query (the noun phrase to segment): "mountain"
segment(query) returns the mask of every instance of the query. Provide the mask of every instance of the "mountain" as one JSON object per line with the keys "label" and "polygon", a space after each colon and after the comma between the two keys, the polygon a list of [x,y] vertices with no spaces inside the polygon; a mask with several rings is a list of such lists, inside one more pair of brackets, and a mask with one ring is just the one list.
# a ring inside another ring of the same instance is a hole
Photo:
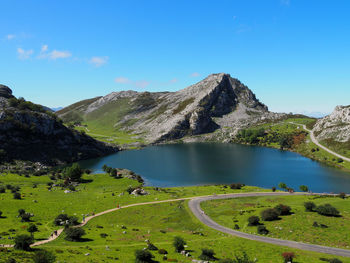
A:
{"label": "mountain", "polygon": [[113,92],[105,96],[93,98],[75,103],[55,113],[66,122],[84,123],[91,128],[97,128],[112,131],[120,130],[140,136],[148,143],[157,143],[191,136],[204,134],[219,130],[228,129],[233,132],[239,128],[263,120],[280,118],[284,114],[271,113],[266,106],[259,101],[251,90],[237,79],[233,78],[228,74],[221,73],[210,75],[198,83],[176,92],[143,92],[129,91]]}
{"label": "mountain", "polygon": [[63,108],[63,107],[55,107],[53,108],[49,108],[54,112],[64,109]]}
{"label": "mountain", "polygon": [[62,164],[84,159],[96,157],[117,151],[118,149],[96,140],[84,134],[68,128],[51,112],[44,107],[30,102],[23,99],[16,99],[12,94],[11,89],[3,85],[0,85],[0,162],[5,161],[20,160],[34,162],[39,162],[46,165],[51,165]]}
{"label": "mountain", "polygon": [[318,120],[314,126],[313,130],[316,136],[319,141],[331,140],[340,143],[346,143],[350,144],[350,105],[348,106],[337,106],[333,112],[329,115],[323,118]]}

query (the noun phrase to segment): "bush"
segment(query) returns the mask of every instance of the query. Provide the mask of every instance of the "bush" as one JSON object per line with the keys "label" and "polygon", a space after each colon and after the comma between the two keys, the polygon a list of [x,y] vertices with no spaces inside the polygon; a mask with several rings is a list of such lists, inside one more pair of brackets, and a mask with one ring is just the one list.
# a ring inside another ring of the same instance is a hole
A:
{"label": "bush", "polygon": [[30,218],[34,216],[33,215],[29,213],[26,212],[20,215],[22,223],[23,222],[30,222]]}
{"label": "bush", "polygon": [[292,263],[294,258],[295,258],[295,254],[292,252],[286,252],[282,253],[282,255],[283,259],[284,257],[284,262],[287,263],[291,262]]}
{"label": "bush", "polygon": [[275,192],[276,191],[276,187],[272,187],[272,192]]}
{"label": "bush", "polygon": [[326,205],[321,205],[317,207],[315,211],[319,214],[321,215],[328,216],[338,216],[340,214],[338,210],[331,205],[329,204],[324,204]]}
{"label": "bush", "polygon": [[[235,254],[235,258],[230,262],[229,260],[228,263],[234,262],[232,263],[255,263],[256,261],[257,260],[250,259],[248,255],[247,255],[245,251],[243,251],[242,254],[238,255],[239,254]],[[227,263],[226,261],[225,263]]]}
{"label": "bush", "polygon": [[34,263],[52,263],[56,261],[56,256],[51,252],[44,250],[39,250],[34,254],[33,259]]}
{"label": "bush", "polygon": [[0,212],[0,218],[2,218],[2,216],[3,212],[1,210]]}
{"label": "bush", "polygon": [[308,190],[309,190],[307,186],[303,185],[302,185],[298,188],[303,192],[308,192]]}
{"label": "bush", "polygon": [[182,238],[178,236],[176,236],[175,238],[174,236],[173,246],[175,247],[175,251],[178,252],[180,252],[184,250],[184,245],[185,247],[186,243],[183,238]]}
{"label": "bush", "polygon": [[313,212],[315,210],[316,206],[317,205],[313,202],[309,201],[307,202],[306,203],[305,201],[304,206],[307,212]]}
{"label": "bush", "polygon": [[330,259],[329,262],[330,263],[342,263],[342,261],[336,258],[332,258],[334,259]]}
{"label": "bush", "polygon": [[158,252],[160,254],[165,254],[163,255],[168,254],[167,250],[163,249],[159,249]]}
{"label": "bush", "polygon": [[261,217],[263,221],[273,221],[278,219],[279,218],[279,214],[277,210],[272,208],[268,208],[270,209],[263,210],[261,213]]}
{"label": "bush", "polygon": [[281,204],[280,204],[276,206],[275,209],[279,214],[280,215],[290,215],[291,213],[291,208],[289,206]]}
{"label": "bush", "polygon": [[0,186],[0,193],[5,193],[6,192],[6,188],[4,186]]}
{"label": "bush", "polygon": [[233,189],[241,189],[244,185],[245,184],[237,183],[232,183],[231,185],[230,183],[230,188]]}
{"label": "bush", "polygon": [[248,218],[248,225],[251,226],[256,226],[260,224],[260,218],[257,216],[252,216]]}
{"label": "bush", "polygon": [[65,178],[67,178],[71,180],[72,181],[79,181],[83,173],[83,171],[80,166],[79,164],[75,163],[70,167],[68,167],[64,169],[63,173]]}
{"label": "bush", "polygon": [[339,193],[338,197],[344,199],[346,198],[346,194],[343,192],[341,193]]}
{"label": "bush", "polygon": [[136,260],[134,261],[137,263],[146,263],[153,262],[153,260],[151,260],[155,257],[147,250],[136,250],[135,253]]}
{"label": "bush", "polygon": [[70,226],[77,225],[79,224],[78,219],[77,217],[73,216],[69,216],[66,214],[59,214],[54,220],[54,224],[57,226],[66,225]]}
{"label": "bush", "polygon": [[257,233],[261,235],[267,235],[269,232],[264,225],[259,225],[257,228]]}
{"label": "bush", "polygon": [[154,250],[155,251],[159,249],[153,244],[154,243],[149,242],[148,243],[147,249],[150,250]]}
{"label": "bush", "polygon": [[287,185],[286,184],[281,182],[282,183],[279,183],[278,187],[285,190],[286,188],[287,190]]}
{"label": "bush", "polygon": [[205,248],[201,250],[203,251],[202,252],[200,256],[199,255],[199,259],[204,260],[213,260],[217,259],[213,256],[215,255],[214,250]]}
{"label": "bush", "polygon": [[21,199],[21,194],[18,192],[14,192],[13,194],[13,198],[19,200]]}
{"label": "bush", "polygon": [[65,239],[69,241],[79,241],[84,234],[85,236],[85,231],[81,228],[74,228],[70,227],[65,230],[66,235]]}
{"label": "bush", "polygon": [[100,237],[103,238],[105,238],[109,235],[105,233],[104,233],[100,233]]}
{"label": "bush", "polygon": [[34,241],[32,237],[28,235],[24,234],[23,234],[15,237],[15,243],[14,248],[16,249],[28,251],[30,250],[30,245],[34,243]]}
{"label": "bush", "polygon": [[32,237],[33,235],[33,233],[38,231],[38,227],[34,224],[30,224],[28,228],[27,227],[27,231],[31,234]]}

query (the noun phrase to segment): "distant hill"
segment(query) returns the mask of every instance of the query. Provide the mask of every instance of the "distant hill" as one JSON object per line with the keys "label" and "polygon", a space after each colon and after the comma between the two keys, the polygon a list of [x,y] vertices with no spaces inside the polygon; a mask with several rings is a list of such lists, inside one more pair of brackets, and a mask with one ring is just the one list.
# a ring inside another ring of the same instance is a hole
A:
{"label": "distant hill", "polygon": [[267,107],[257,99],[254,93],[237,79],[233,78],[228,74],[221,73],[210,75],[198,83],[176,92],[144,92],[128,91],[114,92],[105,96],[81,101],[71,105],[55,113],[66,122],[85,123],[89,128],[103,127],[109,131],[118,130],[129,132],[142,137],[147,143],[160,142],[209,133],[225,128],[230,128],[230,131],[235,131],[242,127],[264,120],[272,120],[280,118],[285,115],[269,112]]}
{"label": "distant hill", "polygon": [[66,127],[56,116],[45,107],[20,99],[15,98],[12,94],[12,90],[7,87],[2,85],[0,87],[0,162],[15,160],[21,160],[33,162],[39,162],[46,165],[51,165],[62,164],[84,159],[96,157],[117,151],[118,149],[96,140],[84,134]]}
{"label": "distant hill", "polygon": [[53,108],[49,108],[54,112],[64,109],[63,108],[63,107],[57,107]]}

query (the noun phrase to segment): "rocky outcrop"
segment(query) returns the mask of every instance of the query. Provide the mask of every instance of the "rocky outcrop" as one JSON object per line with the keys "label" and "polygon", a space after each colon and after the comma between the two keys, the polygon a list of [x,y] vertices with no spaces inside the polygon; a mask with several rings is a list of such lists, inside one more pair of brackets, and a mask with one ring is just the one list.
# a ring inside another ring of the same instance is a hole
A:
{"label": "rocky outcrop", "polygon": [[4,85],[1,85],[0,83],[0,97],[6,98],[10,98],[13,97],[12,94],[12,90],[8,87]]}
{"label": "rocky outcrop", "polygon": [[206,134],[225,127],[238,128],[245,124],[264,119],[279,118],[280,115],[269,112],[267,107],[258,100],[252,91],[238,80],[227,74],[222,73],[210,75],[200,82],[177,92],[140,92],[130,91],[114,92],[103,97],[98,98],[91,103],[78,102],[76,108],[72,105],[56,113],[65,120],[72,115],[81,116],[85,123],[93,122],[98,123],[133,133],[137,136],[141,136],[148,143],[168,141],[194,135]]}
{"label": "rocky outcrop", "polygon": [[350,141],[350,106],[337,106],[333,112],[329,115],[317,121],[313,129],[314,134],[315,134],[318,141],[322,141],[324,140],[331,139],[338,142],[346,142]]}
{"label": "rocky outcrop", "polygon": [[0,101],[0,150],[5,154],[0,161],[22,160],[42,163],[46,165],[56,165],[105,155],[117,151],[118,149],[96,140],[82,133],[69,129],[52,113],[45,110],[42,106],[21,100],[12,99],[11,102],[3,97]]}

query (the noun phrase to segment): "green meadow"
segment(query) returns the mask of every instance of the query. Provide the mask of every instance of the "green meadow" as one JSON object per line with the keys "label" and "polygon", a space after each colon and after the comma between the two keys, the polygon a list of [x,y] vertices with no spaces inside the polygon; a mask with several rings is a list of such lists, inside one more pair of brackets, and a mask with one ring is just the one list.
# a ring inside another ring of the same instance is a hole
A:
{"label": "green meadow", "polygon": [[[257,234],[257,226],[248,226],[248,218],[252,216],[260,216],[260,222],[264,224],[269,231],[267,236],[277,238],[334,247],[350,249],[350,198],[343,199],[338,197],[310,196],[292,196],[264,197],[249,197],[221,200],[214,200],[201,203],[202,208],[212,219],[221,224],[230,228],[234,228],[236,224],[239,226],[239,231],[255,234]],[[279,204],[283,204],[291,207],[292,215],[280,216],[280,219],[275,221],[262,221],[260,215],[263,210],[277,206]],[[337,217],[324,216],[314,212],[305,212],[304,202],[313,201],[316,205],[331,204],[339,211],[341,216]],[[314,226],[314,222],[317,222],[317,226]]]}

